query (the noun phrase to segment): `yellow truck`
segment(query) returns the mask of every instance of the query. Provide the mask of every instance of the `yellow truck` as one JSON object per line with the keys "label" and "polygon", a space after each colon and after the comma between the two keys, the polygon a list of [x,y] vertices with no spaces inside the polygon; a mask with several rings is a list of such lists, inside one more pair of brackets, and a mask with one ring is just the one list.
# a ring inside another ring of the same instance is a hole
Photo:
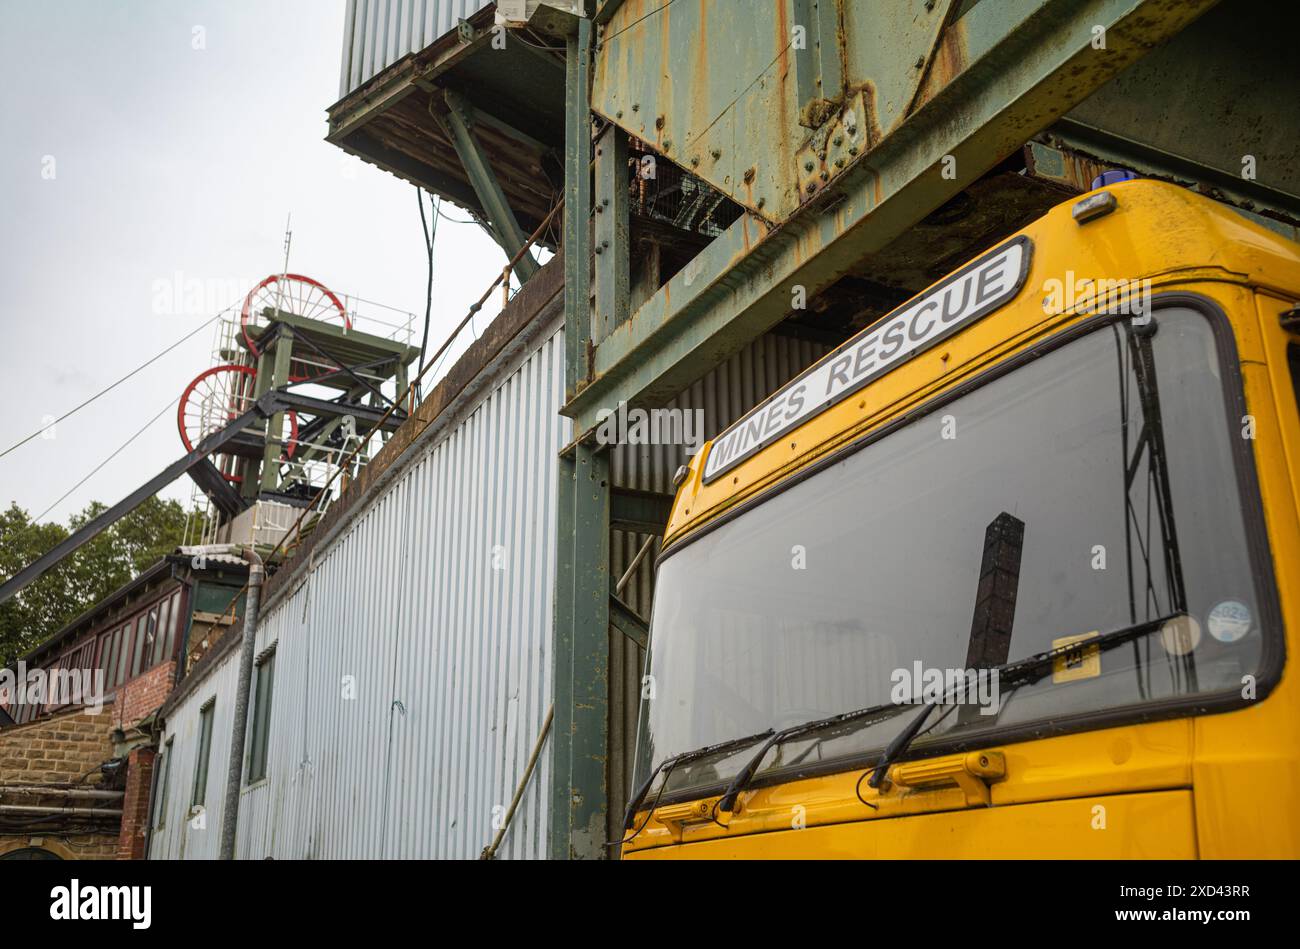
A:
{"label": "yellow truck", "polygon": [[626,814],[623,858],[908,857],[1300,857],[1300,682],[1286,656],[1300,645],[1300,246],[1209,199],[1161,182],[1134,180],[1103,186],[1061,205],[841,345],[705,445],[683,473],[659,561],[632,799]]}

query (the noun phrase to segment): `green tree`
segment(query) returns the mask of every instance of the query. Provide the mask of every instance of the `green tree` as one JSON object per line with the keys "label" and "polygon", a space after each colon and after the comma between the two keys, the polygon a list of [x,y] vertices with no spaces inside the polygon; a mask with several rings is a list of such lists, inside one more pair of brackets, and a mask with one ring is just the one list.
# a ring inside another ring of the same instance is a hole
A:
{"label": "green tree", "polygon": [[[15,660],[181,544],[187,515],[183,507],[174,500],[163,501],[154,496],[116,522],[6,603],[0,605],[0,667]],[[71,517],[67,528],[55,523],[34,524],[26,511],[14,503],[0,515],[0,577],[9,578],[105,509],[104,505],[93,501],[85,510]]]}

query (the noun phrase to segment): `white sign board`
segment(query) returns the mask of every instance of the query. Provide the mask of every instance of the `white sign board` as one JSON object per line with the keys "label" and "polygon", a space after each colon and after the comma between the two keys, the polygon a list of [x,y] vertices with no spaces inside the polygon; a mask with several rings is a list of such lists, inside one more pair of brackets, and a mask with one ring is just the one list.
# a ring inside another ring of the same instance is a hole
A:
{"label": "white sign board", "polygon": [[1020,236],[984,255],[878,321],[801,374],[720,434],[709,450],[702,479],[708,483],[826,409],[858,391],[868,383],[1011,300],[1020,291],[1028,271],[1032,248],[1029,238]]}

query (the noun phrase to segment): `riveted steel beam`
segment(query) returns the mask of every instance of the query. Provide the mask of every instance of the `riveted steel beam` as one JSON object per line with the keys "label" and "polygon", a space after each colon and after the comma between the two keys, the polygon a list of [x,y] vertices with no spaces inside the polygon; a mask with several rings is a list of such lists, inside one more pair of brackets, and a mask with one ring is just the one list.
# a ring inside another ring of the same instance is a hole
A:
{"label": "riveted steel beam", "polygon": [[627,133],[611,123],[600,135],[595,146],[595,204],[594,208],[595,254],[595,305],[593,341],[597,344],[629,316],[630,290],[630,210],[628,168],[629,153]]}
{"label": "riveted steel beam", "polygon": [[[557,513],[557,557],[554,624],[554,702],[555,706],[549,849],[553,859],[606,857],[609,642],[609,596],[610,470],[609,453],[592,444],[577,444],[559,458]],[[591,21],[581,18],[567,39],[564,245],[565,293],[566,389],[570,393],[578,380],[585,378],[592,323],[589,279],[592,244],[590,221],[590,81]]]}
{"label": "riveted steel beam", "polygon": [[[949,27],[953,42],[961,42],[964,67],[946,83],[918,86],[916,110],[881,140],[846,162],[778,229],[747,212],[596,347],[589,382],[570,399],[563,412],[575,419],[575,437],[596,428],[599,409],[625,401],[632,405],[660,405],[789,314],[796,286],[811,298],[965,188],[1034,135],[1213,4],[1213,0],[1020,0],[977,4]],[[847,126],[866,120],[849,106],[837,119]],[[1100,28],[1105,48],[1095,45]]]}

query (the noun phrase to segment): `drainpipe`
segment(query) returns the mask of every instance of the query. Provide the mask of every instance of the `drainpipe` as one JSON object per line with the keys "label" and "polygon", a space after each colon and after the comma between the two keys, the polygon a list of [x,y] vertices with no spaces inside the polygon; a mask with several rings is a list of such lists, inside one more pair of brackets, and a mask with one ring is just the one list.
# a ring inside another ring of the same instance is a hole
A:
{"label": "drainpipe", "polygon": [[261,589],[265,573],[262,559],[251,545],[244,547],[233,545],[210,545],[195,547],[181,547],[178,552],[188,556],[203,555],[230,554],[243,557],[249,564],[248,590],[242,635],[239,676],[237,684],[221,831],[219,859],[230,860],[234,858],[239,801],[254,656]]}

